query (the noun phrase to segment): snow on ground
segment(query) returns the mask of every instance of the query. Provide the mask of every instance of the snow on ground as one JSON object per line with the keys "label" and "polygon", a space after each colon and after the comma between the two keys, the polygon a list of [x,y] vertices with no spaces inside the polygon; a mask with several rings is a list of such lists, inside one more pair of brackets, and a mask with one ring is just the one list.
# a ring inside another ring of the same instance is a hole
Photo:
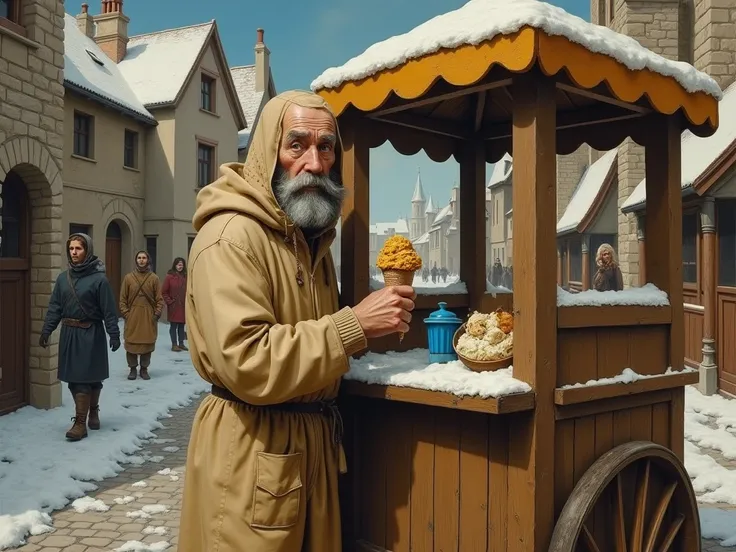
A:
{"label": "snow on ground", "polygon": [[[433,283],[430,278],[427,282],[423,281],[420,274],[416,273],[412,284],[417,294],[424,295],[459,294],[457,295],[467,294],[467,287],[465,283],[459,280],[459,276],[448,276],[446,283],[440,279]],[[380,273],[370,278],[370,290],[376,291],[384,288],[384,282],[383,275]]]}
{"label": "snow on ground", "polygon": [[512,367],[490,372],[479,373],[471,371],[459,361],[444,363],[428,364],[428,349],[414,349],[406,352],[390,352],[383,354],[369,352],[359,359],[351,359],[349,372],[343,377],[347,380],[353,380],[371,384],[392,385],[450,393],[460,396],[497,397],[530,391],[531,387],[527,383],[514,379]]}
{"label": "snow on ground", "polygon": [[571,293],[558,286],[557,291],[557,305],[566,307],[577,306],[611,306],[615,305],[668,306],[669,300],[666,292],[658,289],[654,284],[648,283],[643,286],[630,288],[620,291],[607,291],[601,292],[594,290],[589,290],[577,293]]}
{"label": "snow on ground", "polygon": [[[736,462],[726,462],[736,459],[736,401],[725,399],[719,396],[704,396],[692,386],[687,386],[686,391],[685,420],[685,466],[691,478],[700,504],[701,530],[704,538],[721,540],[721,546],[736,546],[736,509],[727,509],[716,507],[725,504],[736,506]],[[727,460],[720,463],[713,457],[713,450],[720,454]]]}
{"label": "snow on ground", "polygon": [[[171,416],[168,411],[188,404],[208,387],[193,368],[188,352],[172,353],[167,324],[160,324],[157,345],[150,368],[151,380],[126,380],[128,370],[123,347],[110,355],[110,378],[105,381],[100,403],[101,430],[88,432],[89,436],[79,442],[67,442],[64,435],[71,425],[70,418],[73,414],[73,401],[66,387],[62,393],[63,407],[46,411],[28,407],[3,417],[0,426],[0,550],[20,545],[28,534],[36,535],[53,530],[47,512],[63,508],[73,501],[74,510],[98,510],[104,505],[84,496],[98,487],[93,483],[114,476],[130,464],[161,461],[164,457],[135,454],[147,440],[155,437],[154,430],[164,427],[157,419]],[[129,548],[129,550],[160,550],[156,548]]]}

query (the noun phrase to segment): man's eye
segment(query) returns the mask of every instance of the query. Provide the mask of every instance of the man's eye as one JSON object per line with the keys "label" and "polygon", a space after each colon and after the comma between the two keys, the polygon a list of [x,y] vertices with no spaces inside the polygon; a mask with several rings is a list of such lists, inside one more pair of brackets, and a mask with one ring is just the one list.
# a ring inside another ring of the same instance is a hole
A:
{"label": "man's eye", "polygon": [[297,143],[292,143],[290,147],[292,149],[297,150],[301,149],[301,144]]}
{"label": "man's eye", "polygon": [[333,149],[331,144],[327,143],[326,144],[322,144],[320,147],[321,151],[326,152],[328,152],[332,150]]}

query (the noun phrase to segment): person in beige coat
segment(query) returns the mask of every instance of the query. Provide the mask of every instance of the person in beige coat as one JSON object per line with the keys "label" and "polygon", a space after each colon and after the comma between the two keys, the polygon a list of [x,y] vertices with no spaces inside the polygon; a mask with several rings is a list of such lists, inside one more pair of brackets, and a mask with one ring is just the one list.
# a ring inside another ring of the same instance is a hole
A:
{"label": "person in beige coat", "polygon": [[164,304],[159,277],[151,270],[149,253],[141,250],[136,253],[135,263],[135,271],[126,274],[121,285],[119,309],[125,321],[124,330],[124,345],[129,372],[128,379],[135,380],[138,375],[138,366],[140,363],[140,377],[145,380],[149,380],[150,376],[148,370],[158,334],[158,322],[162,312]]}
{"label": "person in beige coat", "polygon": [[355,307],[339,308],[337,281],[330,249],[344,194],[341,182],[342,147],[335,118],[323,100],[310,92],[285,92],[267,102],[255,130],[246,162],[222,165],[219,179],[199,192],[193,223],[198,233],[191,248],[186,313],[191,358],[199,374],[212,385],[212,393],[202,401],[195,417],[188,452],[178,552],[342,552],[337,473],[346,471],[340,418],[335,402],[342,376],[349,370],[349,357],[367,347],[367,338],[407,331],[416,294],[410,286],[389,287],[371,294]]}

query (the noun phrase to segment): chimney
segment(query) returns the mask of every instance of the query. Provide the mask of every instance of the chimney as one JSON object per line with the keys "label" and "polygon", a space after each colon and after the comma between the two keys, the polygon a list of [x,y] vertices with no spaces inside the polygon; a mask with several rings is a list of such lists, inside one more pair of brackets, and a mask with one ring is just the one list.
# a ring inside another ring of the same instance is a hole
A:
{"label": "chimney", "polygon": [[264,42],[264,30],[260,27],[257,31],[257,41],[254,49],[255,51],[255,63],[256,83],[255,88],[256,92],[264,92],[268,88],[270,73],[270,60],[269,62],[270,51],[266,46]]}
{"label": "chimney", "polygon": [[77,25],[80,31],[88,37],[94,39],[95,31],[94,19],[88,12],[89,5],[86,3],[81,4],[81,13],[76,16]]}
{"label": "chimney", "polygon": [[117,63],[123,60],[127,52],[128,36],[128,24],[130,20],[123,12],[123,0],[101,0],[101,6],[102,10],[100,14],[94,17],[97,27],[95,40],[105,54]]}

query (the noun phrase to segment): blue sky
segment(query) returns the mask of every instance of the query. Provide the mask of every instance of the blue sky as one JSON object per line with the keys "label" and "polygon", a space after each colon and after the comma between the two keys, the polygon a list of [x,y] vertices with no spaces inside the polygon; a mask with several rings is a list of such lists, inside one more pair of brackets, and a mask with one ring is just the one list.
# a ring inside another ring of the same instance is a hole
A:
{"label": "blue sky", "polygon": [[[277,91],[298,88],[307,89],[313,79],[328,67],[340,65],[376,42],[407,31],[433,17],[462,6],[466,0],[325,0],[321,2],[274,1],[248,2],[241,0],[211,0],[204,2],[189,0],[125,0],[124,9],[131,20],[129,34],[138,34],[169,28],[194,24],[213,19],[217,22],[230,66],[252,64],[256,30],[259,26],[265,29],[265,41],[271,52],[271,64]],[[434,163],[422,153],[409,157],[400,155],[388,144],[371,151],[371,222],[391,221],[410,213],[410,201],[417,172],[420,167],[425,190],[441,205],[447,204],[451,188],[459,176],[457,164],[451,160],[442,164]],[[552,0],[554,4],[589,21],[590,5],[588,0]],[[81,0],[78,5],[67,0],[66,10],[75,14],[80,11]],[[99,13],[97,2],[88,0],[92,13]]]}

